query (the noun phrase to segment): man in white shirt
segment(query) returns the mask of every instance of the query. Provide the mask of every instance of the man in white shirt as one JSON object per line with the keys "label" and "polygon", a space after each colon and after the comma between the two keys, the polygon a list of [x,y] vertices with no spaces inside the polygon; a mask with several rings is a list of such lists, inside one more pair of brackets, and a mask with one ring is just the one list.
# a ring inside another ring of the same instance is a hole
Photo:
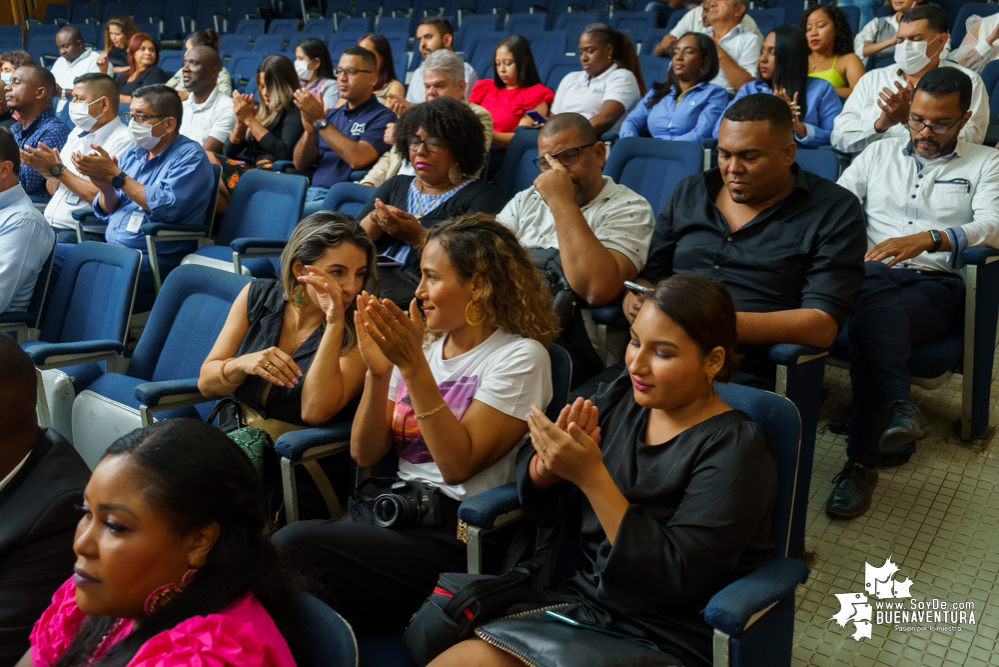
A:
{"label": "man in white shirt", "polygon": [[925,74],[940,67],[952,67],[968,75],[972,83],[971,118],[964,126],[960,138],[970,143],[981,143],[989,123],[988,93],[979,75],[954,63],[940,60],[948,38],[946,17],[940,8],[929,5],[920,5],[903,14],[897,34],[902,41],[894,47],[897,66],[879,68],[865,74],[845,101],[842,113],[836,118],[831,138],[832,146],[841,152],[855,154],[860,152],[872,142],[888,137],[908,137],[908,132],[905,125],[913,90]]}
{"label": "man in white shirt", "polygon": [[[416,40],[422,58],[426,59],[430,53],[442,48],[452,50],[453,42],[453,28],[448,20],[438,17],[427,17],[422,20],[417,27]],[[391,100],[389,106],[398,114],[405,110],[408,106],[426,101],[424,82],[423,78],[425,69],[422,64],[413,74],[409,84],[405,101]],[[464,63],[466,88],[464,94],[467,99],[478,76],[470,64]],[[399,102],[403,104],[393,104]]]}
{"label": "man in white shirt", "polygon": [[222,153],[225,141],[236,122],[231,98],[220,94],[217,84],[217,77],[222,68],[222,63],[217,51],[209,46],[196,46],[185,53],[182,71],[183,86],[191,93],[183,103],[184,115],[180,133],[198,143],[209,153]]}
{"label": "man in white shirt", "polygon": [[915,450],[914,442],[932,431],[914,403],[910,389],[911,377],[907,364],[911,348],[942,340],[960,329],[963,318],[961,252],[969,246],[999,247],[999,151],[961,140],[962,130],[971,120],[972,83],[970,77],[956,68],[938,68],[924,75],[918,82],[907,117],[907,136],[875,142],[856,158],[837,182],[864,202],[868,221],[868,246],[865,279],[848,322],[852,403],[848,439],[848,461],[827,504],[827,513],[836,518],[851,519],[867,511],[877,479],[876,466],[903,463]]}
{"label": "man in white shirt", "polygon": [[[703,0],[702,6],[696,6],[688,10],[672,30],[664,37],[660,43],[656,44],[653,53],[659,57],[671,57],[676,43],[685,33],[692,32],[706,34],[710,25],[708,14],[712,0]],[[761,33],[754,19],[747,13],[742,16],[739,26],[742,32],[752,32],[760,36],[761,42],[764,37]]]}
{"label": "man in white shirt", "polygon": [[588,120],[579,114],[566,113],[552,116],[541,129],[538,141],[539,158],[535,160],[541,171],[533,186],[517,194],[497,216],[499,222],[511,228],[527,249],[558,249],[566,280],[571,288],[591,306],[602,306],[616,299],[624,290],[624,281],[634,279],[645,264],[654,224],[653,211],[646,199],[602,174],[607,152]]}
{"label": "man in white shirt", "polygon": [[97,62],[99,54],[86,46],[78,29],[72,26],[65,26],[58,31],[55,37],[60,56],[50,69],[56,80],[57,86],[56,95],[59,99],[56,111],[60,112],[72,94],[75,79],[80,75],[100,71]]}
{"label": "man in white shirt", "polygon": [[708,16],[710,26],[705,32],[714,40],[717,48],[720,72],[710,83],[724,87],[730,94],[734,94],[741,86],[755,79],[763,40],[758,33],[742,31],[740,23],[748,8],[747,0],[711,0]]}
{"label": "man in white shirt", "polygon": [[[78,152],[88,154],[92,152],[92,145],[100,145],[112,156],[116,156],[131,146],[128,128],[119,118],[119,90],[112,77],[101,73],[89,73],[78,77],[73,87],[69,113],[75,126],[61,151],[41,145],[36,150],[25,146],[22,160],[46,178],[46,188],[51,197],[44,211],[45,219],[55,230],[60,243],[77,243],[75,221],[72,215],[75,210],[88,209],[99,191],[88,178],[82,177],[69,157]],[[60,153],[66,153],[65,163]]]}

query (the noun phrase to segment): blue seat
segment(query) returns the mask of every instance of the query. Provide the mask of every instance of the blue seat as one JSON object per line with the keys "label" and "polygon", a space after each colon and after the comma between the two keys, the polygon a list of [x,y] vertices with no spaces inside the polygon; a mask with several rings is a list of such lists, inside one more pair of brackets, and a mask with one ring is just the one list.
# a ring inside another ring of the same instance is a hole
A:
{"label": "blue seat", "polygon": [[337,32],[358,31],[362,34],[368,33],[374,31],[374,16],[359,17],[355,17],[345,18],[338,22]]}
{"label": "blue seat", "polygon": [[92,23],[78,24],[73,24],[79,31],[86,45],[96,49],[99,45],[103,46],[99,40],[102,38],[101,27],[97,21]]}
{"label": "blue seat", "polygon": [[478,35],[500,31],[502,27],[502,16],[494,14],[475,14],[464,17],[455,37],[455,51],[465,52],[467,57],[474,46]]}
{"label": "blue seat", "polygon": [[164,50],[159,53],[158,66],[165,72],[169,74],[179,71],[183,65],[184,50]]}
{"label": "blue seat", "polygon": [[798,148],[796,155],[796,161],[798,165],[808,171],[816,174],[834,182],[839,178],[839,160],[835,152],[828,150],[811,150]]}
{"label": "blue seat", "polygon": [[540,13],[511,13],[508,18],[505,26],[507,31],[512,34],[523,34],[529,32],[541,32],[545,30],[546,24],[546,14]]}
{"label": "blue seat", "polygon": [[202,266],[181,266],[171,273],[164,283],[125,373],[107,371],[100,374],[79,394],[73,407],[73,443],[89,465],[94,466],[108,445],[122,435],[161,419],[178,417],[205,418],[213,406],[198,392],[197,383],[201,365],[207,357],[227,318],[232,304],[251,278]]}
{"label": "blue seat", "polygon": [[92,23],[97,24],[101,22],[100,5],[85,3],[71,3],[70,20],[71,24],[77,24]]}
{"label": "blue seat", "polygon": [[512,4],[511,0],[479,0],[476,7],[476,14],[495,14],[500,16],[502,21],[505,22],[506,18],[512,11]]}
{"label": "blue seat", "polygon": [[206,2],[198,5],[195,17],[195,29],[199,31],[205,30],[210,28],[221,34],[227,32],[227,9],[224,2]]}
{"label": "blue seat", "polygon": [[261,10],[270,8],[270,3],[263,0],[232,0],[229,4],[228,21],[228,25],[231,31],[233,26],[237,26],[244,20],[249,19],[260,20],[259,30],[254,30],[255,34],[263,33],[265,28],[262,17]]}
{"label": "blue seat", "polygon": [[655,18],[652,13],[643,11],[620,11],[611,16],[609,25],[613,28],[630,31],[630,35],[637,36],[645,35],[649,30],[655,29]]}
{"label": "blue seat", "polygon": [[158,0],[142,0],[135,3],[134,10],[133,19],[137,24],[155,22],[162,24],[164,20],[165,14],[162,3]]}
{"label": "blue seat", "polygon": [[574,55],[551,56],[539,69],[539,75],[544,85],[556,92],[558,87],[563,78],[568,74],[581,69],[581,67],[578,56]]}
{"label": "blue seat", "polygon": [[[43,23],[52,25],[59,24],[65,24],[69,23],[71,18],[70,11],[70,4],[61,4],[51,3],[46,6],[43,19]],[[34,19],[26,19],[30,24]]]}
{"label": "blue seat", "polygon": [[579,38],[583,31],[587,26],[600,20],[600,16],[598,12],[574,12],[563,13],[555,17],[549,14],[549,29],[559,30],[563,30],[567,33],[569,42],[569,48],[575,52]]}
{"label": "blue seat", "polygon": [[654,56],[654,47],[670,32],[666,29],[655,28],[647,31],[641,36],[639,44],[639,52],[641,56]]}
{"label": "blue seat", "polygon": [[666,202],[680,180],[703,170],[703,148],[694,142],[666,142],[647,138],[629,137],[615,142],[604,169],[604,174],[625,185],[648,200],[654,212],[658,212]]}
{"label": "blue seat", "polygon": [[227,67],[232,77],[234,89],[239,89],[244,92],[248,83],[252,81],[255,86],[256,80],[256,73],[265,55],[264,53],[248,51],[238,51],[231,54]]}
{"label": "blue seat", "polygon": [[[977,2],[965,3],[959,9],[955,22],[951,24],[951,44],[955,49],[961,45],[967,33],[967,20],[970,16],[975,15],[985,18],[994,14],[999,13],[999,5],[991,3]],[[987,87],[987,90],[992,90]]]}
{"label": "blue seat", "polygon": [[756,22],[761,33],[765,36],[776,27],[785,23],[785,12],[783,7],[773,7],[768,9],[757,9],[749,10],[748,13]]}
{"label": "blue seat", "polygon": [[140,32],[147,34],[158,42],[161,38],[162,28],[162,23],[157,21],[158,22],[137,23]]}
{"label": "blue seat", "polygon": [[223,34],[220,39],[220,54],[225,58],[234,53],[240,51],[245,51],[249,50],[249,44],[250,34]]}
{"label": "blue seat", "polygon": [[351,16],[352,0],[330,0],[326,5],[324,14],[324,18],[333,19],[336,26],[340,19]]}
{"label": "blue seat", "polygon": [[267,31],[267,35],[282,35],[285,41],[289,40],[291,36],[298,32],[298,19],[274,19],[269,25]]}
{"label": "blue seat", "polygon": [[992,114],[998,113],[992,107],[993,92],[999,82],[999,61],[992,61],[986,65],[981,74],[984,85],[984,89],[989,93],[990,105],[990,110]]}
{"label": "blue seat", "polygon": [[503,32],[480,32],[473,35],[474,38],[470,47],[474,47],[470,52],[466,52],[465,58],[472,66],[476,73],[487,71],[493,64],[493,55],[499,42],[507,35]]}
{"label": "blue seat", "polygon": [[330,188],[324,200],[322,210],[339,211],[360,220],[360,213],[370,200],[374,193],[375,188],[354,183],[343,182],[335,184]]}
{"label": "blue seat", "polygon": [[[386,0],[382,5],[382,18],[393,17],[408,18],[412,12],[411,3],[407,0]],[[407,20],[405,29],[408,34],[409,28],[409,24]]]}
{"label": "blue seat", "polygon": [[170,0],[164,3],[165,14],[164,19],[163,38],[171,40],[181,40],[194,31],[194,3],[190,0]]}
{"label": "blue seat", "polygon": [[119,102],[119,117],[127,126],[127,122],[125,120],[125,114],[129,112],[130,108],[130,103],[125,103]]}
{"label": "blue seat", "polygon": [[27,34],[27,40],[29,41],[35,37],[45,37],[51,39],[53,44],[55,43],[55,36],[61,28],[61,25],[49,24],[33,24],[29,26]]}
{"label": "blue seat", "polygon": [[539,13],[546,18],[546,27],[547,25],[547,14],[551,13],[543,0],[513,0],[511,7],[511,14],[530,14]]}
{"label": "blue seat", "polygon": [[308,20],[303,27],[302,34],[307,36],[314,37],[326,40],[330,37],[333,31],[334,23],[332,19],[320,18],[314,18]]}
{"label": "blue seat", "polygon": [[380,34],[393,33],[400,33],[408,37],[409,29],[409,18],[406,16],[393,17],[383,15],[378,21],[377,26],[377,30]]}
{"label": "blue seat", "polygon": [[241,35],[254,36],[264,34],[265,28],[265,21],[262,19],[254,19],[240,19],[233,34]]}
{"label": "blue seat", "polygon": [[55,255],[56,241],[54,240],[48,257],[37,277],[30,302],[26,311],[11,311],[0,313],[0,335],[11,333],[19,343],[28,339],[32,330],[37,330],[41,328],[42,318]]}
{"label": "blue seat", "polygon": [[37,35],[29,38],[26,49],[29,54],[38,63],[44,66],[51,66],[59,57],[58,49],[54,40],[54,35]]}
{"label": "blue seat", "polygon": [[122,15],[129,16],[133,14],[132,2],[106,2],[101,5],[101,18],[103,24],[115,16]]}
{"label": "blue seat", "polygon": [[[947,17],[948,26],[953,27],[957,25],[957,21],[960,15],[960,11],[963,6],[967,4],[964,0],[934,0],[933,4],[938,6],[943,9]],[[959,42],[952,42],[955,49]]]}
{"label": "blue seat", "polygon": [[504,200],[510,201],[517,193],[530,187],[539,174],[537,169],[532,162],[533,158],[538,157],[537,145],[539,130],[521,130],[515,134],[509,144],[503,157],[503,168],[499,170],[493,184],[498,189]]}
{"label": "blue seat", "polygon": [[283,53],[284,48],[285,36],[281,34],[264,34],[255,37],[251,48],[251,52],[259,53],[263,56]]}
{"label": "blue seat", "polygon": [[565,31],[542,31],[540,32],[529,32],[521,33],[530,44],[535,63],[539,70],[539,75],[542,66],[553,59],[566,56],[568,39]]}
{"label": "blue seat", "polygon": [[300,218],[309,181],[302,176],[257,169],[246,172],[240,179],[233,191],[231,201],[223,219],[214,245],[205,245],[183,259],[182,264],[201,264],[258,277],[276,277],[277,271],[275,264],[270,258],[278,258]]}
{"label": "blue seat", "polygon": [[331,39],[328,48],[334,67],[338,66],[338,62],[345,49],[356,44],[361,35],[359,34],[347,34],[335,33]]}
{"label": "blue seat", "polygon": [[859,32],[860,28],[861,11],[859,7],[853,6],[839,6],[846,16],[849,24],[854,35],[855,35]]}
{"label": "blue seat", "polygon": [[[76,392],[101,373],[99,362],[112,363],[123,353],[127,326],[132,311],[142,254],[137,250],[91,241],[72,246],[68,253],[56,284],[52,290],[44,325],[21,344],[41,372],[39,412],[41,418],[72,442],[71,414]],[[49,272],[45,271],[41,276],[43,296],[49,281]]]}
{"label": "blue seat", "polygon": [[665,30],[670,33],[677,25],[683,17],[686,11],[675,11],[669,16]]}
{"label": "blue seat", "polygon": [[639,59],[646,88],[651,89],[654,83],[663,82],[671,66],[671,59],[657,57],[653,55],[642,55]]}
{"label": "blue seat", "polygon": [[293,624],[301,637],[299,663],[300,667],[347,667],[357,664],[357,645],[352,628],[338,613],[312,595],[301,593],[290,609]]}

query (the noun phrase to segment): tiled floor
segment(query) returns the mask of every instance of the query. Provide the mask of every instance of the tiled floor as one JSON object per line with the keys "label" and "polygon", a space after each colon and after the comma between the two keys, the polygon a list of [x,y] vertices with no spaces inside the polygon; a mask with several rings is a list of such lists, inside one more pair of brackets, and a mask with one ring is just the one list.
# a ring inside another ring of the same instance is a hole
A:
{"label": "tiled floor", "polygon": [[[917,454],[906,464],[893,468],[882,468],[872,507],[865,516],[851,521],[831,520],[824,512],[824,504],[832,487],[831,481],[845,463],[845,438],[824,431],[828,420],[845,418],[850,396],[848,374],[839,368],[826,370],[824,397],[809,500],[806,549],[814,553],[808,583],[798,588],[793,666],[914,666],[941,667],[999,665],[999,483],[999,452],[993,436],[988,442],[964,443],[957,436],[956,427],[960,406],[960,376],[954,376],[946,386],[932,392],[913,388],[917,403],[934,428],[933,434],[917,445]],[[911,596],[916,600],[973,601],[976,624],[964,624],[959,632],[932,630],[905,632],[888,625],[873,624],[871,639],[853,640],[855,627],[852,621],[841,627],[831,618],[841,610],[835,594],[864,593],[865,561],[879,568],[890,554],[899,569],[895,580],[912,579]],[[992,406],[995,411],[998,383],[994,381]]]}

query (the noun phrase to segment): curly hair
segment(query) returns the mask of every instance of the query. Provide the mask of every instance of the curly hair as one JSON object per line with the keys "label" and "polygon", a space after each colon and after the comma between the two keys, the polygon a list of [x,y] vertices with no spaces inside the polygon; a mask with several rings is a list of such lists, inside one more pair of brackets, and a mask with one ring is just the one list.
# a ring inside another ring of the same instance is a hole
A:
{"label": "curly hair", "polygon": [[488,322],[510,333],[538,341],[547,348],[559,333],[559,320],[554,311],[550,292],[527,251],[509,228],[497,222],[493,216],[483,213],[473,213],[454,217],[431,228],[422,246],[434,241],[440,244],[463,283],[478,273],[482,278],[484,287],[481,302]]}
{"label": "curly hair", "polygon": [[107,21],[104,31],[104,52],[106,53],[115,48],[111,40],[109,27],[113,25],[117,26],[124,36],[126,44],[127,45],[132,36],[140,31],[140,29],[130,16],[122,15],[112,17]]}
{"label": "curly hair", "polygon": [[845,12],[837,6],[832,4],[814,4],[809,6],[801,16],[798,27],[807,32],[807,24],[809,16],[815,11],[822,10],[833,22],[835,37],[833,47],[833,53],[839,57],[854,52],[853,42],[854,38],[852,30]]}
{"label": "curly hair", "polygon": [[421,127],[429,137],[437,137],[451,151],[463,174],[475,174],[482,167],[485,157],[485,147],[482,123],[471,109],[462,102],[446,97],[440,97],[431,101],[411,107],[400,116],[395,131],[395,145],[402,155],[409,156],[408,144],[410,136],[415,136]]}

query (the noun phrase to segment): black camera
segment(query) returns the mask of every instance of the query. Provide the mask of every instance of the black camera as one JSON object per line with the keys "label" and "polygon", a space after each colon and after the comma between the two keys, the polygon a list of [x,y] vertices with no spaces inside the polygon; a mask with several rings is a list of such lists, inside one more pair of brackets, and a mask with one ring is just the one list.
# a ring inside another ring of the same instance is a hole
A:
{"label": "black camera", "polygon": [[443,527],[443,519],[440,498],[433,488],[419,482],[400,481],[391,486],[391,493],[382,494],[376,497],[373,504],[374,524],[383,527],[405,528],[420,527]]}

